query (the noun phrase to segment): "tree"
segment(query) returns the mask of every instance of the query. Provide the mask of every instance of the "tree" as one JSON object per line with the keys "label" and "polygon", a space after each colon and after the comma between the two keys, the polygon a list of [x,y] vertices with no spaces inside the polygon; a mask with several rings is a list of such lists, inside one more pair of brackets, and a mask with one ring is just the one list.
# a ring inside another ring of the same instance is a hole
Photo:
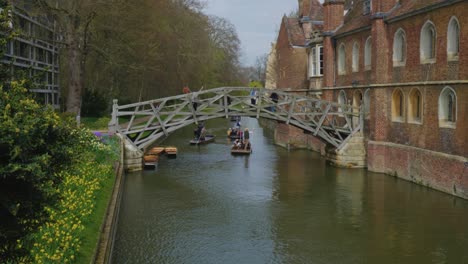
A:
{"label": "tree", "polygon": [[259,80],[262,84],[264,88],[266,77],[266,73],[268,57],[268,54],[264,54],[257,57],[255,62],[254,69],[255,78],[253,79]]}
{"label": "tree", "polygon": [[82,92],[83,92],[85,80],[85,69],[86,59],[89,52],[90,32],[90,26],[103,4],[101,1],[86,0],[74,1],[38,0],[33,0],[39,12],[51,14],[57,23],[59,33],[62,38],[60,42],[64,51],[67,55],[65,56],[66,66],[68,72],[67,77],[68,88],[66,110],[71,113],[80,114]]}

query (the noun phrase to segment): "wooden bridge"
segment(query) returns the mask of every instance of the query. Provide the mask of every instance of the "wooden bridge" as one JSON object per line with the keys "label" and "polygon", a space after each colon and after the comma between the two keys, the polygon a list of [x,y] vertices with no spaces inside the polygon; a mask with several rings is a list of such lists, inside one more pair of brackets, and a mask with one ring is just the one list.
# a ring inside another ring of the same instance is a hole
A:
{"label": "wooden bridge", "polygon": [[265,118],[287,123],[302,129],[321,139],[339,150],[345,145],[354,134],[361,131],[363,122],[363,109],[350,106],[289,93],[279,90],[257,89],[255,95],[251,96],[251,88],[231,87],[220,88],[186,94],[119,106],[117,100],[114,100],[112,119],[109,125],[110,132],[119,133],[125,136],[129,142],[142,151],[160,139],[183,127],[203,121],[216,118],[228,118],[234,116],[244,116],[258,118]]}

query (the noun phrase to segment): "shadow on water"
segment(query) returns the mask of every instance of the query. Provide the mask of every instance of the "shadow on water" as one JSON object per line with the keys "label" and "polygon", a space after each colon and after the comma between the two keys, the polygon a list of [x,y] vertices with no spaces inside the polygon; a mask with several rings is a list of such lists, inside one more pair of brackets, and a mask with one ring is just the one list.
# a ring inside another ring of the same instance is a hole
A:
{"label": "shadow on water", "polygon": [[164,143],[177,146],[180,154],[177,159],[162,159],[156,170],[129,174],[126,181],[113,259],[115,263],[468,263],[468,202],[436,191],[388,176],[360,170],[348,170],[331,167],[316,153],[303,150],[290,151],[274,146],[270,132],[264,131],[254,119],[243,119],[243,124],[253,131],[251,138],[254,150],[251,156],[232,156],[229,151],[231,142],[225,138],[229,120],[216,120],[208,122],[206,127],[218,136],[215,143],[202,146],[191,146],[187,143],[193,135],[192,127],[178,131]]}

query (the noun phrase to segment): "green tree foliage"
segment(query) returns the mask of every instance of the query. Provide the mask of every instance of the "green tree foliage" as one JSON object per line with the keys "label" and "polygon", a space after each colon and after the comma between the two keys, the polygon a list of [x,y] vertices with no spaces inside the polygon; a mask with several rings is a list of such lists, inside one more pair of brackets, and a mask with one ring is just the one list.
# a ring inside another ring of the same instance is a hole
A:
{"label": "green tree foliage", "polygon": [[[89,99],[85,92],[92,93],[99,91],[108,101],[105,105],[109,107],[111,99],[117,98],[121,101],[134,101],[172,95],[180,92],[181,87],[188,85],[194,90],[228,85],[238,85],[242,83],[243,73],[240,69],[239,62],[240,42],[233,24],[224,19],[213,16],[208,16],[203,13],[203,4],[198,0],[144,0],[137,2],[122,0],[107,0],[103,1],[83,0],[78,1],[34,0],[14,2],[22,8],[27,9],[33,17],[43,18],[45,14],[56,21],[58,38],[49,41],[55,41],[61,47],[61,86],[65,89],[62,93],[67,112],[87,114],[94,111],[85,110],[81,111],[82,107],[96,108],[97,101],[83,103],[81,99]],[[3,33],[11,30],[7,18],[0,23]]]}
{"label": "green tree foliage", "polygon": [[[181,92],[183,86],[188,85],[193,90],[229,85],[239,85],[240,76],[239,65],[240,42],[233,25],[225,19],[204,14],[202,0],[144,0],[138,1],[116,0],[96,1],[92,0],[64,1],[46,0],[33,0],[42,12],[51,12],[56,18],[63,36],[61,59],[63,86],[69,91],[61,93],[67,96],[67,111],[76,113],[84,91],[97,91],[108,100],[108,106],[113,98],[129,101],[136,101],[177,94]],[[88,103],[82,103],[82,107],[95,107]]]}
{"label": "green tree foliage", "polygon": [[100,90],[110,98],[128,99],[134,101],[172,95],[180,93],[183,86],[188,85],[193,90],[197,90],[202,87],[209,88],[224,85],[237,85],[239,78],[239,59],[240,42],[233,25],[224,19],[203,14],[201,2],[195,1],[167,0],[159,1],[143,0],[136,4],[125,1],[114,1],[105,8],[106,12],[98,14],[93,24],[93,39],[91,43],[91,50],[87,66],[88,75],[86,86],[91,90]]}
{"label": "green tree foliage", "polygon": [[73,134],[76,132],[72,122],[63,120],[50,108],[45,108],[34,101],[22,83],[12,82],[7,92],[0,87],[0,212],[2,221],[0,221],[0,259],[3,259],[12,252],[22,253],[18,251],[11,251],[14,245],[8,243],[35,229],[46,215],[43,209],[45,205],[52,204],[58,199],[54,190],[56,186],[62,180],[54,175],[60,171],[67,169],[75,155],[74,150],[80,143]]}

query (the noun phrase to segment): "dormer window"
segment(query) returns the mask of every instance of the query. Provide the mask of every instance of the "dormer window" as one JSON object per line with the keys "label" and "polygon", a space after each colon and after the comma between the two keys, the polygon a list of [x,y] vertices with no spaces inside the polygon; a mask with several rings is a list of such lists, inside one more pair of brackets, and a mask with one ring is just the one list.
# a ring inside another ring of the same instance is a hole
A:
{"label": "dormer window", "polygon": [[363,3],[363,14],[366,15],[370,14],[371,10],[371,0],[364,0]]}

